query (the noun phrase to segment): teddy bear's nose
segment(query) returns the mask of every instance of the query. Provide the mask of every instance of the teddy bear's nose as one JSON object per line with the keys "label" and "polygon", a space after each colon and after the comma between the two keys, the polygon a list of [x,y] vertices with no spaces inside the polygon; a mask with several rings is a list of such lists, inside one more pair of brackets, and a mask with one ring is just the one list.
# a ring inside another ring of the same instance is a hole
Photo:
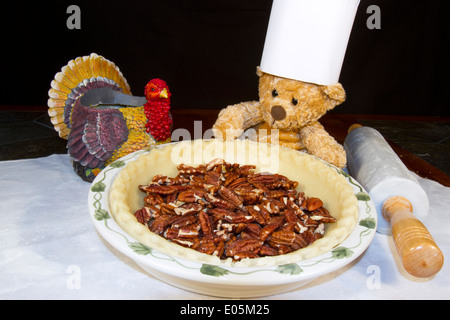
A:
{"label": "teddy bear's nose", "polygon": [[271,110],[271,114],[274,120],[277,121],[283,120],[286,116],[286,113],[285,109],[281,106],[279,105],[275,105],[277,106],[273,106]]}

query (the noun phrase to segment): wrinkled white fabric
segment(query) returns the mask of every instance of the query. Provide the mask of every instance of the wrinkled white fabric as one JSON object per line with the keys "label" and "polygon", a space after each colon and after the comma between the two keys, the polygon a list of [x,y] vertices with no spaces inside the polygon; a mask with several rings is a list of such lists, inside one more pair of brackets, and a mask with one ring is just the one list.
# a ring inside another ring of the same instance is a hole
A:
{"label": "wrinkled white fabric", "polygon": [[[42,158],[0,162],[0,299],[196,299],[217,299],[176,288],[160,281],[145,272],[134,262],[106,243],[96,231],[90,220],[87,203],[87,198],[90,184],[82,181],[74,172],[68,155],[52,155]],[[447,261],[439,273],[434,278],[421,280],[408,275],[404,270],[398,257],[391,237],[377,233],[365,253],[349,265],[330,274],[320,277],[306,286],[288,293],[263,298],[265,299],[450,299],[450,272]],[[424,222],[447,259],[450,255],[450,189],[434,181],[417,177],[430,199],[430,212]]]}

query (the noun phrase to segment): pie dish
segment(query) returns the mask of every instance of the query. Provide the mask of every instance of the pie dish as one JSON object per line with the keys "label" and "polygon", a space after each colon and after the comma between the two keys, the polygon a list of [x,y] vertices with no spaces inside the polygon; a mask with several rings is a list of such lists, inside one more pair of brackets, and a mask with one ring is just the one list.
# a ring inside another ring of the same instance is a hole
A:
{"label": "pie dish", "polygon": [[[312,280],[316,277],[335,270],[350,262],[365,251],[375,234],[376,214],[369,196],[360,185],[344,172],[315,157],[288,148],[243,140],[223,142],[212,140],[202,140],[186,141],[159,146],[150,150],[142,150],[124,157],[103,170],[93,183],[89,196],[89,205],[93,222],[102,236],[115,247],[130,257],[146,270],[157,277],[174,285],[197,292],[226,297],[247,297],[262,296],[292,289]],[[208,162],[215,158],[221,158],[228,162],[242,164],[255,164],[258,172],[280,173],[300,183],[298,187],[307,195],[319,197],[338,222],[326,227],[325,236],[307,247],[285,255],[242,260],[237,262],[224,260],[183,247],[152,233],[134,217],[133,213],[142,207],[144,194],[138,189],[139,185],[146,184],[157,174],[176,176],[178,163],[195,165]],[[281,276],[261,277],[258,273],[277,273]],[[235,289],[242,286],[241,290]]]}

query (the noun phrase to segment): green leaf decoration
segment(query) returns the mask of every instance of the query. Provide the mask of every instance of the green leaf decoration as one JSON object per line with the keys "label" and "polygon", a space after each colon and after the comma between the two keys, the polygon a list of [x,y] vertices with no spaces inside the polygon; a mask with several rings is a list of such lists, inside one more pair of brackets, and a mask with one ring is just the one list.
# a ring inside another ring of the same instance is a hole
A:
{"label": "green leaf decoration", "polygon": [[110,164],[110,167],[115,168],[120,168],[124,166],[125,164],[125,162],[121,160],[118,160]]}
{"label": "green leaf decoration", "polygon": [[299,274],[304,271],[296,264],[294,263],[292,264],[282,265],[278,267],[275,271],[280,273],[285,274],[295,275]]}
{"label": "green leaf decoration", "polygon": [[374,229],[376,226],[376,222],[374,218],[367,218],[360,221],[359,224],[360,225],[367,228],[372,229]]}
{"label": "green leaf decoration", "polygon": [[338,247],[332,251],[332,257],[337,258],[335,259],[340,259],[352,256],[354,252],[351,250],[347,248],[343,247]]}
{"label": "green leaf decoration", "polygon": [[95,211],[94,217],[99,221],[105,220],[110,218],[108,211],[101,208],[100,208],[96,210]]}
{"label": "green leaf decoration", "polygon": [[209,265],[204,263],[200,269],[200,272],[206,275],[213,276],[217,277],[225,275],[229,273],[229,271],[225,269],[218,266]]}
{"label": "green leaf decoration", "polygon": [[130,242],[128,245],[134,252],[140,255],[146,255],[151,253],[152,249],[143,244],[139,242]]}
{"label": "green leaf decoration", "polygon": [[360,201],[370,201],[371,198],[370,198],[369,194],[368,194],[364,192],[358,192],[356,195],[357,199]]}
{"label": "green leaf decoration", "polygon": [[104,192],[106,188],[106,185],[102,182],[98,182],[96,183],[91,187],[91,191],[94,192]]}

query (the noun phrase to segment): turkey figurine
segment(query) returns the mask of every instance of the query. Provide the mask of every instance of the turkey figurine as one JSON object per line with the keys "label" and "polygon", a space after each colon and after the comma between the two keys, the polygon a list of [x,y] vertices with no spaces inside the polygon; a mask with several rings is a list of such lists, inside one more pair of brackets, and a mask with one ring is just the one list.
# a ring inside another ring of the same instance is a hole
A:
{"label": "turkey figurine", "polygon": [[80,57],[71,61],[57,74],[51,84],[48,103],[49,108],[48,112],[55,129],[61,137],[68,140],[67,145],[68,152],[73,161],[74,170],[85,181],[92,182],[102,169],[127,154],[159,144],[171,142],[172,118],[170,111],[170,98],[171,94],[165,81],[160,79],[151,79],[145,87],[145,97],[139,97],[131,95],[129,85],[117,66],[110,61],[96,54],[90,56]]}

